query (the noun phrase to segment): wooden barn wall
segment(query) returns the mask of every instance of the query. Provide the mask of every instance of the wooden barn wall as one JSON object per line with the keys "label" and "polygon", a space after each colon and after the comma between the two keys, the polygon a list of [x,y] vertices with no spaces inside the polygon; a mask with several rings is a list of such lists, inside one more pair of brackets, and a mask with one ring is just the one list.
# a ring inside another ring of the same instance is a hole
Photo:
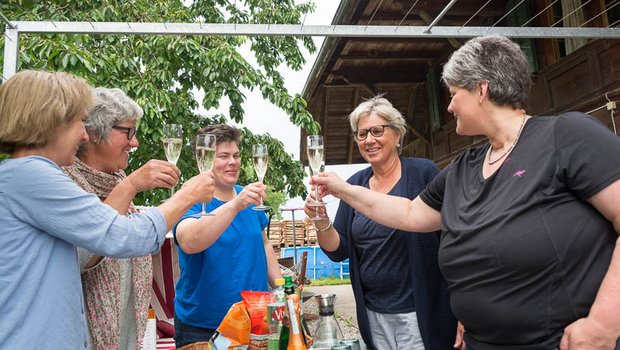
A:
{"label": "wooden barn wall", "polygon": [[[426,112],[426,107],[415,103],[421,99],[416,93],[419,89],[417,84],[389,83],[391,84],[378,84],[374,86],[375,91],[370,91],[367,86],[359,85],[349,85],[345,86],[333,85],[321,85],[311,99],[308,109],[315,119],[322,124],[321,132],[326,139],[325,153],[329,155],[327,165],[359,163],[366,162],[361,156],[352,136],[348,116],[360,103],[380,93],[386,97],[404,116],[408,125],[416,126],[421,130],[428,129],[428,116]],[[430,157],[430,145],[425,143],[413,142],[403,154],[409,156]],[[409,130],[403,143],[407,145],[418,137]],[[305,146],[305,133],[301,145],[302,162],[306,163]]]}
{"label": "wooden barn wall", "polygon": [[[578,111],[587,112],[601,106],[605,105],[607,101],[606,97],[613,101],[620,101],[620,40],[595,40],[555,63],[536,72],[530,98],[528,112],[532,115],[555,115],[568,111]],[[444,123],[442,128],[433,133],[433,160],[441,167],[445,166],[456,156],[462,152],[465,148],[485,142],[485,137],[470,137],[457,135],[455,131],[456,124],[453,117],[446,110],[449,99],[448,92],[442,91],[442,107]],[[591,114],[600,120],[612,129],[611,115],[608,109],[604,108]],[[617,112],[615,118],[616,126],[620,128],[620,119]]]}

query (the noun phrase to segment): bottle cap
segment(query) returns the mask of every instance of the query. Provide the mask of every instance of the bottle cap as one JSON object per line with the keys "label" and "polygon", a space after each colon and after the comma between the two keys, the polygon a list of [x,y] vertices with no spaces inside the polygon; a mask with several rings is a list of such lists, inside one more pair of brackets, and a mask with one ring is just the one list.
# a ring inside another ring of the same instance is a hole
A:
{"label": "bottle cap", "polygon": [[275,286],[283,286],[285,283],[285,279],[283,278],[276,278],[274,282]]}
{"label": "bottle cap", "polygon": [[283,276],[283,278],[285,281],[285,285],[292,285],[292,276],[288,275],[284,275],[286,276]]}

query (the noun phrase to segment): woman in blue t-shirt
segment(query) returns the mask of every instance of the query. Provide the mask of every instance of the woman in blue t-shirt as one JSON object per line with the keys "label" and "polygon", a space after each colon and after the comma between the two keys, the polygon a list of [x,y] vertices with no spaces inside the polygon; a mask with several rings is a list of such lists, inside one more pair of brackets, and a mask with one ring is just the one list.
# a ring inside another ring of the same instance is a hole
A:
{"label": "woman in blue t-shirt", "polygon": [[448,110],[457,119],[456,132],[461,135],[484,135],[489,141],[482,146],[468,149],[448,166],[413,200],[390,196],[348,184],[329,173],[312,178],[313,184],[319,184],[319,195],[332,194],[379,223],[408,231],[426,232],[442,229],[439,257],[440,268],[449,285],[452,308],[456,317],[464,325],[467,348],[477,350],[517,349],[526,350],[551,349],[613,349],[620,334],[620,246],[617,239],[620,228],[620,139],[601,123],[583,113],[568,113],[555,117],[531,116],[526,113],[525,106],[532,82],[528,60],[517,44],[502,36],[486,36],[472,39],[454,53],[444,67],[442,78],[450,90],[451,100]]}
{"label": "woman in blue t-shirt", "polygon": [[175,306],[175,341],[177,348],[186,345],[209,340],[232,305],[241,300],[240,291],[245,290],[268,291],[268,283],[273,286],[274,279],[282,277],[274,251],[263,232],[268,223],[268,219],[264,212],[253,210],[252,206],[260,204],[260,200],[266,198],[265,187],[261,182],[256,182],[243,187],[236,184],[240,174],[241,159],[238,146],[241,140],[240,130],[234,127],[222,124],[206,126],[198,133],[210,133],[216,136],[217,143],[215,157],[212,169],[215,181],[214,197],[204,208],[215,216],[196,217],[202,210],[201,204],[197,204],[188,211],[173,230],[175,241],[179,247],[180,276],[176,286]]}

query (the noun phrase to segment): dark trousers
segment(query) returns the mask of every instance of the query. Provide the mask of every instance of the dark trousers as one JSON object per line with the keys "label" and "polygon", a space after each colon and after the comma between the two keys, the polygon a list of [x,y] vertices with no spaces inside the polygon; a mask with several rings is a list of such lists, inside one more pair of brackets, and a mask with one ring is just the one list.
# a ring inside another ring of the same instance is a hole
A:
{"label": "dark trousers", "polygon": [[174,322],[175,334],[175,343],[176,349],[186,345],[198,342],[208,341],[212,337],[216,330],[198,327],[191,326],[183,323],[176,317]]}

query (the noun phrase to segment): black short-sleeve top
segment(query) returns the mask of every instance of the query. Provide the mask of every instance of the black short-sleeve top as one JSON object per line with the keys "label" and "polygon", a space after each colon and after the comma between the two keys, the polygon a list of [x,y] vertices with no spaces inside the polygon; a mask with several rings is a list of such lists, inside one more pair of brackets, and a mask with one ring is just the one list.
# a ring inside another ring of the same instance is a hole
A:
{"label": "black short-sleeve top", "polygon": [[421,194],[422,201],[441,212],[443,230],[439,252],[440,267],[449,284],[453,312],[466,328],[466,341],[476,349],[498,349],[502,346],[516,346],[520,349],[541,349],[557,347],[565,326],[587,315],[609,265],[617,236],[612,225],[586,200],[620,178],[620,139],[594,118],[578,113],[568,113],[555,117],[534,117],[528,120],[514,149],[499,170],[487,179],[482,177],[482,167],[489,144],[467,150],[440,173]]}

